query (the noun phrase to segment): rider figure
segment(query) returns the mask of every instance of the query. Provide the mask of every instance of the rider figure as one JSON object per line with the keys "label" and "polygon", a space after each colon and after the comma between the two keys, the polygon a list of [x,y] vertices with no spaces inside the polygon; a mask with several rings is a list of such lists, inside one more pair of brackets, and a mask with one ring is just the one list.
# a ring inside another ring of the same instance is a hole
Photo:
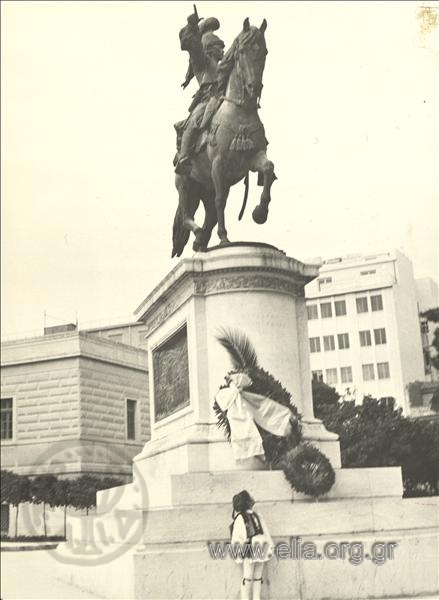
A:
{"label": "rider figure", "polygon": [[[200,87],[197,91],[189,108],[190,115],[184,123],[178,162],[175,169],[175,173],[181,173],[191,168],[191,156],[198,137],[202,130],[201,125],[207,104],[216,95],[217,67],[224,54],[224,42],[213,32],[219,29],[220,25],[219,21],[213,17],[200,20],[195,10],[187,19],[187,25],[179,32],[181,49],[189,52],[189,67],[182,88],[186,87],[195,75]],[[175,128],[181,127],[180,122]]]}

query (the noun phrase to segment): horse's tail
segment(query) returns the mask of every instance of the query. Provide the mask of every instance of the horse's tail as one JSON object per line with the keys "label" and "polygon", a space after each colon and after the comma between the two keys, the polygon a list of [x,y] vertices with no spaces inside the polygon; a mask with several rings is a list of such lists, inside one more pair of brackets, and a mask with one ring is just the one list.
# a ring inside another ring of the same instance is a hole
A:
{"label": "horse's tail", "polygon": [[180,257],[188,241],[190,233],[188,229],[184,227],[181,208],[178,205],[176,212],[173,225],[173,246],[171,258],[175,256]]}
{"label": "horse's tail", "polygon": [[243,202],[241,210],[238,217],[239,222],[242,219],[245,209],[247,203],[249,188],[249,174],[248,171],[244,179],[244,181],[245,189]]}

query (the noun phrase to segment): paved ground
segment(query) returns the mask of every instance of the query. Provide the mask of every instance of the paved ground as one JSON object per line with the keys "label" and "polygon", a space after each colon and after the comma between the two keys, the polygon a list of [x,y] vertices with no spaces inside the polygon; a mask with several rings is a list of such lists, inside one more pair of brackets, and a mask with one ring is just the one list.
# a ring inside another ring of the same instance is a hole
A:
{"label": "paved ground", "polygon": [[[1,553],[1,600],[87,600],[95,600],[101,598],[55,579],[55,560],[47,551],[39,550],[37,551],[7,552]],[[438,596],[421,597],[417,596],[415,600],[431,600]],[[401,598],[394,598],[391,600],[408,600]]]}
{"label": "paved ground", "polygon": [[56,565],[52,556],[45,549],[35,551],[11,552],[1,552],[1,600],[8,600],[12,599],[19,600],[37,599],[42,600],[70,600],[95,599],[99,597],[55,579],[54,574]]}

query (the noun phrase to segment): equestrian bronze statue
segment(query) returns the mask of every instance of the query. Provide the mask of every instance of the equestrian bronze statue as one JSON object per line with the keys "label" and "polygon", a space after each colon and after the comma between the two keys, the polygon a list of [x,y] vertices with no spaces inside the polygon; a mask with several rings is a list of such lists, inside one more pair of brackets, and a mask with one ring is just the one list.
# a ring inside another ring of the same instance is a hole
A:
{"label": "equestrian bronze statue", "polygon": [[[264,223],[267,219],[271,185],[275,179],[273,163],[266,157],[267,142],[263,125],[258,115],[259,101],[262,90],[262,80],[267,51],[264,34],[267,26],[265,19],[259,28],[250,25],[248,18],[243,22],[243,29],[223,57],[224,42],[214,33],[221,26],[216,18],[199,19],[194,6],[194,14],[188,17],[187,24],[180,32],[181,48],[189,52],[189,66],[183,88],[195,77],[200,85],[193,99],[187,119],[176,124],[177,136],[177,154],[174,161],[176,174],[175,182],[179,197],[179,201],[173,225],[173,256],[181,256],[191,231],[196,235],[192,248],[196,251],[205,251],[216,223],[221,246],[230,243],[227,236],[224,213],[230,187],[245,179],[245,196],[239,219],[243,215],[248,193],[248,171],[258,172],[258,181],[263,187],[259,205],[252,212],[255,223]],[[204,205],[205,218],[202,228],[193,219],[201,201]]]}

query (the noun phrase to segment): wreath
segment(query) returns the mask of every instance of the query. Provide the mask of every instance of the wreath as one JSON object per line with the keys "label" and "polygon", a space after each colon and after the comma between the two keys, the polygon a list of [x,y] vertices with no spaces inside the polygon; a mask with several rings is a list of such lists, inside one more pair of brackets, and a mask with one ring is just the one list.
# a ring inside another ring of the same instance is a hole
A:
{"label": "wreath", "polygon": [[316,497],[326,493],[330,490],[335,481],[335,473],[328,458],[315,447],[308,443],[302,443],[297,446],[288,450],[282,460],[282,468],[286,478],[295,490],[310,496]]}
{"label": "wreath", "polygon": [[[253,382],[246,390],[269,398],[289,408],[291,413],[290,422],[290,430],[287,436],[280,436],[272,434],[256,424],[262,440],[265,456],[268,466],[272,469],[281,468],[294,490],[316,497],[327,492],[335,482],[335,473],[328,458],[315,447],[302,442],[302,435],[301,416],[290,394],[281,383],[259,365],[257,355],[253,345],[245,334],[235,330],[221,329],[217,339],[229,354],[233,369],[226,374],[224,388],[230,384],[230,377],[234,374],[242,372],[248,375]],[[231,437],[231,430],[227,415],[227,411],[223,411],[215,399],[214,406],[218,425],[224,432],[229,442]]]}

